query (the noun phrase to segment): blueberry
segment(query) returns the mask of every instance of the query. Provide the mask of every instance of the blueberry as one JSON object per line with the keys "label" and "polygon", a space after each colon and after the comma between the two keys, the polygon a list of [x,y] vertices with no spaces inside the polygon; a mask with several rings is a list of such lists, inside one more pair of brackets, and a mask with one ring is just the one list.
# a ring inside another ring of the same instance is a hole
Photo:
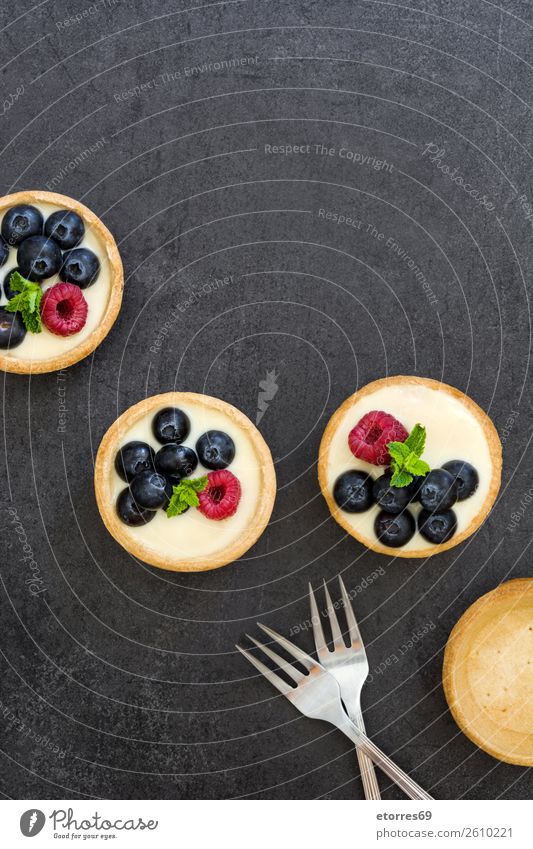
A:
{"label": "blueberry", "polygon": [[115,468],[117,473],[124,481],[129,482],[141,471],[154,470],[154,451],[148,444],[141,441],[131,441],[120,448],[115,457]]}
{"label": "blueberry", "polygon": [[26,329],[19,312],[12,313],[7,311],[4,307],[0,307],[0,349],[11,349],[16,347],[21,344],[25,337],[26,333]]}
{"label": "blueberry", "polygon": [[62,210],[52,213],[47,219],[44,226],[44,231],[45,235],[54,239],[63,251],[74,248],[83,239],[85,232],[85,228],[83,220],[77,213],[67,210]]}
{"label": "blueberry", "polygon": [[382,510],[376,517],[374,525],[374,530],[378,539],[383,545],[391,547],[400,547],[406,544],[411,539],[415,532],[416,527],[414,518],[409,510],[405,510],[401,513],[397,514],[392,514]]}
{"label": "blueberry", "polygon": [[138,473],[131,482],[130,487],[133,498],[137,505],[141,508],[151,510],[156,510],[161,507],[166,507],[172,494],[172,486],[163,476],[152,470],[146,470]]}
{"label": "blueberry", "polygon": [[220,470],[226,468],[234,459],[236,450],[234,442],[229,435],[224,432],[216,430],[210,430],[203,434],[198,440],[196,444],[196,450],[199,459],[203,466],[211,470]]}
{"label": "blueberry", "polygon": [[127,487],[121,491],[117,499],[116,506],[116,511],[121,521],[130,526],[139,526],[147,523],[155,517],[155,511],[144,509],[139,507],[134,500],[130,489]]}
{"label": "blueberry", "polygon": [[421,476],[415,476],[411,482],[406,488],[409,494],[409,498],[410,502],[414,502],[419,500],[420,489],[425,478],[422,474]]}
{"label": "blueberry", "polygon": [[3,238],[0,235],[0,267],[4,265],[7,260],[9,253],[9,247]]}
{"label": "blueberry", "polygon": [[95,253],[86,248],[76,248],[65,253],[63,257],[63,264],[60,270],[59,276],[62,281],[74,284],[84,289],[92,285],[96,280],[100,271],[100,262]]}
{"label": "blueberry", "polygon": [[4,278],[3,287],[5,295],[8,301],[13,297],[19,293],[13,290],[10,285],[10,278],[13,273],[20,270],[17,268],[13,268],[8,271]]}
{"label": "blueberry", "polygon": [[30,237],[42,234],[43,228],[43,217],[40,211],[35,207],[28,205],[18,205],[10,209],[6,212],[2,221],[1,230],[1,234],[5,241],[11,246],[17,246],[24,240]]}
{"label": "blueberry", "polygon": [[447,510],[453,506],[457,499],[457,487],[453,476],[447,471],[441,468],[437,468],[430,471],[425,477],[419,491],[419,500],[423,508],[432,512]]}
{"label": "blueberry", "polygon": [[461,460],[453,460],[443,464],[442,468],[449,472],[455,480],[457,488],[458,500],[461,501],[471,496],[477,489],[479,482],[479,476],[477,471],[472,465],[465,461]]}
{"label": "blueberry", "polygon": [[373,496],[378,505],[386,512],[395,514],[400,513],[406,508],[411,499],[409,487],[395,487],[390,484],[392,474],[387,472],[375,480],[373,486]]}
{"label": "blueberry", "polygon": [[19,244],[17,255],[17,263],[23,276],[28,279],[39,281],[54,276],[59,271],[62,261],[62,255],[59,247],[53,240],[37,234],[26,239]]}
{"label": "blueberry", "polygon": [[188,417],[182,410],[172,407],[166,407],[159,411],[154,418],[152,424],[152,430],[155,437],[161,444],[172,443],[180,444],[186,439],[190,431],[190,421]]}
{"label": "blueberry", "polygon": [[368,509],[373,503],[372,486],[373,480],[371,476],[364,472],[356,470],[349,470],[340,475],[335,482],[333,490],[333,496],[338,506],[345,511],[351,513],[362,512]]}
{"label": "blueberry", "polygon": [[419,514],[418,519],[418,528],[421,535],[430,542],[437,544],[443,543],[450,539],[454,534],[456,530],[457,522],[456,516],[453,510],[446,510],[435,512],[430,512],[426,510],[422,510]]}
{"label": "blueberry", "polygon": [[198,459],[194,450],[186,446],[173,443],[168,443],[162,446],[155,456],[155,469],[172,483],[177,484],[182,478],[190,476],[198,464]]}

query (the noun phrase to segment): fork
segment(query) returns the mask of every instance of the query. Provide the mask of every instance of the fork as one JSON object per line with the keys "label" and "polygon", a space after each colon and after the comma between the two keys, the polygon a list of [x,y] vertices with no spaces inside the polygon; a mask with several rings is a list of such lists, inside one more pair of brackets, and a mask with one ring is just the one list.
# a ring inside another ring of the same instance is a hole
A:
{"label": "fork", "polygon": [[286,651],[307,670],[307,674],[303,673],[266,645],[247,635],[248,639],[256,646],[293,680],[296,686],[292,686],[258,659],[248,650],[236,645],[237,649],[302,713],[310,718],[321,719],[335,726],[360,748],[412,799],[433,799],[429,795],[372,742],[350,719],[343,709],[339,686],[335,678],[310,656],[281,635],[264,625],[257,623],[263,632]]}
{"label": "fork", "polygon": [[[330,626],[334,649],[330,651],[325,639],[320,616],[311,584],[309,584],[309,597],[311,609],[311,619],[317,656],[321,664],[336,680],[339,686],[343,703],[352,722],[364,733],[366,732],[360,704],[361,689],[369,674],[369,666],[365,650],[349,597],[342,579],[338,576],[349,634],[350,646],[346,646],[325,580],[324,589]],[[357,746],[357,756],[366,800],[379,800],[381,796],[376,775],[372,761],[361,748]]]}

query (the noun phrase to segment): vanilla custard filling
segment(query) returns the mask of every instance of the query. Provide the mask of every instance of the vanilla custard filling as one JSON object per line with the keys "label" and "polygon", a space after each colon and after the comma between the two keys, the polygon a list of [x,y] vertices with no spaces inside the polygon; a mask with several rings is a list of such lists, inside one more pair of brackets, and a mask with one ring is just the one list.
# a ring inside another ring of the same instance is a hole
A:
{"label": "vanilla custard filling", "polygon": [[480,711],[486,714],[490,720],[498,726],[517,733],[528,734],[532,733],[533,697],[533,626],[531,611],[520,608],[503,613],[496,621],[489,622],[476,637],[475,642],[471,644],[468,657],[465,661],[468,684],[474,700]]}
{"label": "vanilla custard filling", "polygon": [[[84,220],[86,228],[85,234],[78,247],[85,247],[91,250],[98,256],[101,266],[98,277],[92,285],[81,291],[88,305],[88,312],[86,324],[78,333],[64,337],[52,333],[42,324],[42,332],[35,334],[27,332],[21,344],[11,349],[2,350],[2,354],[16,359],[37,361],[56,357],[79,346],[101,323],[108,305],[111,289],[111,270],[105,246]],[[7,302],[3,289],[3,281],[9,271],[14,270],[17,266],[17,247],[11,247],[5,264],[0,268],[0,280],[2,281],[0,306]],[[45,221],[54,212],[68,208],[45,202],[32,202],[31,204],[41,212]],[[60,281],[59,275],[45,279],[41,286],[43,292]]]}
{"label": "vanilla custard filling", "polygon": [[[355,457],[349,449],[348,436],[351,430],[366,413],[375,410],[387,411],[400,421],[409,432],[418,423],[424,425],[427,431],[426,444],[422,457],[434,469],[454,459],[466,461],[475,467],[479,476],[479,484],[475,493],[467,499],[458,502],[452,507],[457,517],[456,536],[466,529],[482,507],[490,488],[492,468],[489,446],[481,424],[462,402],[444,389],[433,389],[425,385],[407,384],[384,386],[358,400],[343,416],[330,444],[327,462],[328,488],[331,494],[336,480],[343,472],[353,469],[366,472],[376,479],[385,472],[386,468],[372,465]],[[374,521],[381,507],[374,505],[363,513],[350,513],[338,508],[344,519],[359,535],[378,543],[374,530]],[[417,530],[409,542],[402,546],[403,551],[432,547],[431,543],[424,539]],[[408,506],[415,518],[422,508],[417,502]]]}
{"label": "vanilla custard filling", "polygon": [[[200,558],[209,556],[233,544],[253,527],[261,492],[262,473],[259,460],[252,441],[244,429],[238,428],[232,418],[223,412],[190,402],[177,405],[190,418],[191,430],[186,440],[182,443],[196,451],[196,440],[208,430],[222,430],[234,440],[236,450],[234,459],[227,469],[237,477],[241,486],[241,497],[235,514],[222,520],[207,519],[197,508],[192,507],[180,516],[168,518],[163,508],[155,511],[155,517],[147,524],[136,528],[122,524],[123,531],[158,554],[166,556],[175,554],[177,559]],[[139,440],[150,444],[156,453],[162,447],[152,434],[152,421],[159,411],[169,405],[162,405],[144,416],[121,437],[116,450],[132,440]],[[127,485],[117,474],[113,467],[111,474],[110,490],[114,505],[119,494]],[[191,477],[196,478],[209,473],[200,462]]]}

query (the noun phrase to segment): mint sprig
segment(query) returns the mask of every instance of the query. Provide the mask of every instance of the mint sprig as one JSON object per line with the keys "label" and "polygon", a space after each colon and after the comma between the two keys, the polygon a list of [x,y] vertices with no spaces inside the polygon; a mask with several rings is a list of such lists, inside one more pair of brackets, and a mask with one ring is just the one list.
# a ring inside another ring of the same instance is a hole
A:
{"label": "mint sprig", "polygon": [[42,330],[42,325],[40,309],[40,305],[43,293],[40,285],[26,279],[17,271],[13,271],[10,276],[9,280],[9,284],[12,290],[18,293],[7,302],[5,309],[9,312],[20,312],[22,320],[27,330],[32,333],[40,333]]}
{"label": "mint sprig", "polygon": [[430,470],[430,466],[420,457],[424,450],[426,438],[426,428],[417,423],[404,442],[393,441],[387,444],[387,449],[390,455],[392,472],[391,485],[400,489],[410,484],[415,476],[425,476]]}
{"label": "mint sprig", "polygon": [[170,518],[181,514],[190,507],[198,507],[200,503],[198,493],[204,490],[208,483],[207,475],[197,478],[183,478],[178,485],[173,486],[173,492],[166,511],[167,517]]}

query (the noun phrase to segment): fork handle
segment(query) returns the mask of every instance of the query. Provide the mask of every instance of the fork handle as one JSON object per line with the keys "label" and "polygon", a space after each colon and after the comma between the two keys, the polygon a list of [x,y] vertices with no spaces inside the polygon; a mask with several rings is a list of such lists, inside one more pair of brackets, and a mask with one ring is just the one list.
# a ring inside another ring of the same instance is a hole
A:
{"label": "fork handle", "polygon": [[373,743],[347,716],[342,725],[338,726],[341,731],[352,740],[353,743],[359,748],[397,784],[406,794],[410,799],[423,799],[430,800],[433,798],[425,791]]}
{"label": "fork handle", "polygon": [[[358,744],[356,749],[359,767],[366,801],[367,800],[381,800],[381,795],[373,761],[363,750]],[[349,715],[352,722],[361,732],[366,733],[363,717],[362,713],[360,709],[354,709],[349,711]]]}

